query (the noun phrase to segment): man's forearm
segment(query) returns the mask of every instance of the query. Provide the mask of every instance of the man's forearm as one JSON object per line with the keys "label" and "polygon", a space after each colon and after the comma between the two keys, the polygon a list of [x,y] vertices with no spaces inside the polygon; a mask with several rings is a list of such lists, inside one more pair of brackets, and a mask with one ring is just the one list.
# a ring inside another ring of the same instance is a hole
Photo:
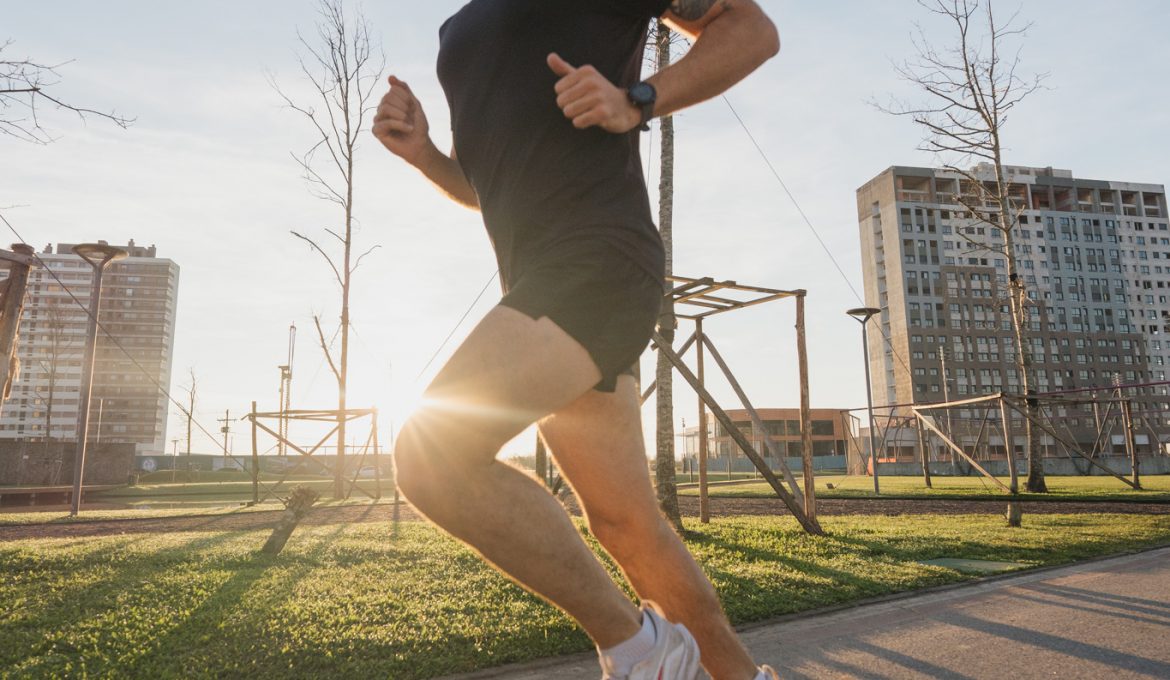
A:
{"label": "man's forearm", "polygon": [[734,0],[716,0],[724,3],[724,10],[705,26],[691,49],[682,59],[648,79],[658,92],[654,112],[655,116],[665,116],[692,105],[720,95],[745,77],[778,52],[779,42],[777,30],[771,21],[754,2],[738,2]]}
{"label": "man's forearm", "polygon": [[459,204],[474,210],[479,210],[478,197],[463,172],[458,162],[453,158],[443,153],[431,144],[429,149],[419,158],[414,161],[413,165],[437,187],[440,191]]}

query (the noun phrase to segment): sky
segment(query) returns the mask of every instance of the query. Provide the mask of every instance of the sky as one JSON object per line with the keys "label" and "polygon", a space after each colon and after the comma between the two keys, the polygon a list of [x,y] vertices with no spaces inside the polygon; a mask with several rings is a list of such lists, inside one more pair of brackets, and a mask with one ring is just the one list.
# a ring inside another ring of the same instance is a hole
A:
{"label": "sky", "polygon": [[[45,113],[57,141],[42,147],[0,137],[0,209],[27,241],[39,249],[48,243],[94,241],[153,245],[182,268],[171,392],[181,396],[193,370],[198,382],[197,419],[212,433],[225,409],[243,414],[252,400],[275,410],[290,323],[298,327],[292,406],[330,409],[337,395],[311,327],[314,313],[335,327],[340,296],[323,261],[288,232],[320,235],[341,223],[335,207],[311,196],[291,155],[314,143],[311,128],[283,105],[269,81],[301,99],[309,95],[297,68],[298,32],[311,37],[317,14],[313,0],[206,0],[195,4],[138,0],[0,2],[0,39],[13,41],[2,55],[62,64],[57,95],[78,104],[135,118],[129,130],[59,112]],[[872,101],[915,97],[892,66],[911,56],[915,21],[940,45],[950,36],[912,0],[812,2],[760,0],[781,31],[782,53],[720,99],[676,115],[675,273],[774,288],[807,290],[811,400],[814,408],[859,408],[866,404],[859,327],[843,311],[860,305],[861,273],[855,190],[890,165],[938,166],[940,160],[916,149],[922,136],[910,121],[878,112]],[[383,430],[400,425],[405,408],[480,317],[499,299],[494,285],[455,327],[496,268],[479,216],[440,197],[423,178],[366,136],[357,154],[356,248],[380,246],[357,271],[353,289],[350,405],[379,407]],[[1025,71],[1049,74],[1044,84],[1007,122],[1008,164],[1063,167],[1082,177],[1163,184],[1170,181],[1170,44],[1165,39],[1170,5],[1161,0],[1025,0],[1021,17],[1032,22],[1022,54]],[[780,301],[726,315],[706,328],[757,408],[798,406],[793,303]],[[392,72],[410,83],[428,112],[435,142],[444,149],[450,144],[446,105],[434,74],[438,25],[462,6],[461,0],[367,1],[361,5]],[[696,397],[681,386],[676,389],[676,425],[696,423]],[[727,407],[739,406],[726,383],[711,377],[711,391]],[[653,189],[658,184],[653,137],[642,140]],[[510,454],[531,450],[531,434],[505,447]],[[178,411],[172,408],[168,438],[181,436]],[[238,422],[232,446],[241,453],[248,442]],[[219,446],[197,435],[195,450]],[[997,1],[1001,14],[1020,5]]]}

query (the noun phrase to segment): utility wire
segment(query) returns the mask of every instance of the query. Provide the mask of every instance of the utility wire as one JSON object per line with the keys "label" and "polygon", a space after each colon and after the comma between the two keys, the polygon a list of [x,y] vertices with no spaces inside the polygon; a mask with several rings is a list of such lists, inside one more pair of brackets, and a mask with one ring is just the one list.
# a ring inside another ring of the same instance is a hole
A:
{"label": "utility wire", "polygon": [[[770,160],[766,153],[726,95],[720,96],[747,135],[755,148],[818,242],[854,296],[860,303],[865,304],[863,298],[858,292],[823,239]],[[879,332],[889,348],[892,355],[896,358],[908,377],[912,377],[912,372],[907,362],[898,352],[894,346],[890,337],[879,322]],[[688,48],[693,46],[693,42],[684,36],[682,37]]]}
{"label": "utility wire", "polygon": [[415,380],[420,379],[430,367],[477,304],[486,292],[499,273],[498,268],[489,278],[481,290],[439,346],[423,368],[419,372]]}
{"label": "utility wire", "polygon": [[[171,395],[168,389],[161,384],[122,344],[100,321],[92,311],[72,291],[69,287],[45,261],[39,256],[34,247],[32,256],[40,265],[62,288],[77,306],[93,321],[106,337],[167,399],[171,403],[178,407],[183,416],[190,416],[191,420],[201,432],[214,442],[218,439],[195,418],[193,413],[189,413],[185,406]],[[0,219],[22,244],[31,246],[1,212]],[[235,455],[228,456],[235,460]],[[259,483],[267,488],[264,483]]]}
{"label": "utility wire", "polygon": [[[192,423],[209,439],[216,441],[215,435],[208,431],[198,419],[194,417],[194,413],[188,412],[186,407],[177,399],[171,396],[171,392],[164,387],[143,365],[138,363],[138,359],[132,356],[129,350],[113,335],[89,308],[89,305],[83,303],[56,273],[34,248],[33,257],[49,275],[57,282],[70,298],[97,326],[115,347],[125,355],[140,373],[156,387],[170,403],[179,407],[179,411],[185,415],[190,415]],[[23,245],[31,247],[28,242],[4,216],[1,212],[0,219]],[[257,481],[267,494],[271,495],[275,487],[269,486],[267,482],[260,481],[257,475]],[[233,461],[239,456],[231,455]],[[190,455],[191,451],[186,453]]]}
{"label": "utility wire", "polygon": [[722,99],[747,135],[749,139],[799,214],[827,255],[857,300],[864,303],[864,301],[823,239],[772,163],[767,155],[727,97],[723,95]]}
{"label": "utility wire", "polygon": [[[782,178],[768,156],[728,98],[724,95],[722,99],[742,128],[772,174],[824,251],[854,296],[860,303],[864,304],[864,299],[859,293],[818,231]],[[891,353],[898,361],[908,376],[912,375],[910,367],[894,346],[890,337],[879,322],[878,328]]]}

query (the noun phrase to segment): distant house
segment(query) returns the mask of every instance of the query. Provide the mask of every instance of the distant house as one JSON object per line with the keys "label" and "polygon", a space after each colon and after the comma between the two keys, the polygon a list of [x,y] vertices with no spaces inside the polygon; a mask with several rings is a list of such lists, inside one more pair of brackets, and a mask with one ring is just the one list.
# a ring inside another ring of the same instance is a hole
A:
{"label": "distant house", "polygon": [[[746,410],[727,410],[728,415],[756,450],[766,458],[771,458],[764,438],[770,438],[777,455],[791,459],[802,457],[803,448],[799,409],[795,408],[756,409],[764,429],[756,430]],[[847,451],[851,448],[850,440],[855,437],[848,415],[840,409],[811,409],[812,454],[817,468],[844,468]],[[711,414],[707,415],[708,459],[723,459],[724,467],[730,462],[735,469],[749,470],[751,465],[742,450],[722,425]],[[699,427],[688,427],[682,433],[682,454],[685,461],[696,461],[699,451]]]}

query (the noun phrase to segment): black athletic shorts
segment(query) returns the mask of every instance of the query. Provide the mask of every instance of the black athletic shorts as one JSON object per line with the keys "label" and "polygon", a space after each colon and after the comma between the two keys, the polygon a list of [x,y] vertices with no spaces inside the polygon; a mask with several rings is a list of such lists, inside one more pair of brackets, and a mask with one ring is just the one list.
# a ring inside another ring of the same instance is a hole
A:
{"label": "black athletic shorts", "polygon": [[601,372],[603,378],[593,389],[613,393],[618,375],[633,374],[634,366],[649,342],[656,324],[664,294],[663,279],[652,276],[618,248],[605,242],[578,241],[541,255],[526,266],[513,285],[509,286],[500,304],[521,312],[534,319],[549,318],[585,348]]}

